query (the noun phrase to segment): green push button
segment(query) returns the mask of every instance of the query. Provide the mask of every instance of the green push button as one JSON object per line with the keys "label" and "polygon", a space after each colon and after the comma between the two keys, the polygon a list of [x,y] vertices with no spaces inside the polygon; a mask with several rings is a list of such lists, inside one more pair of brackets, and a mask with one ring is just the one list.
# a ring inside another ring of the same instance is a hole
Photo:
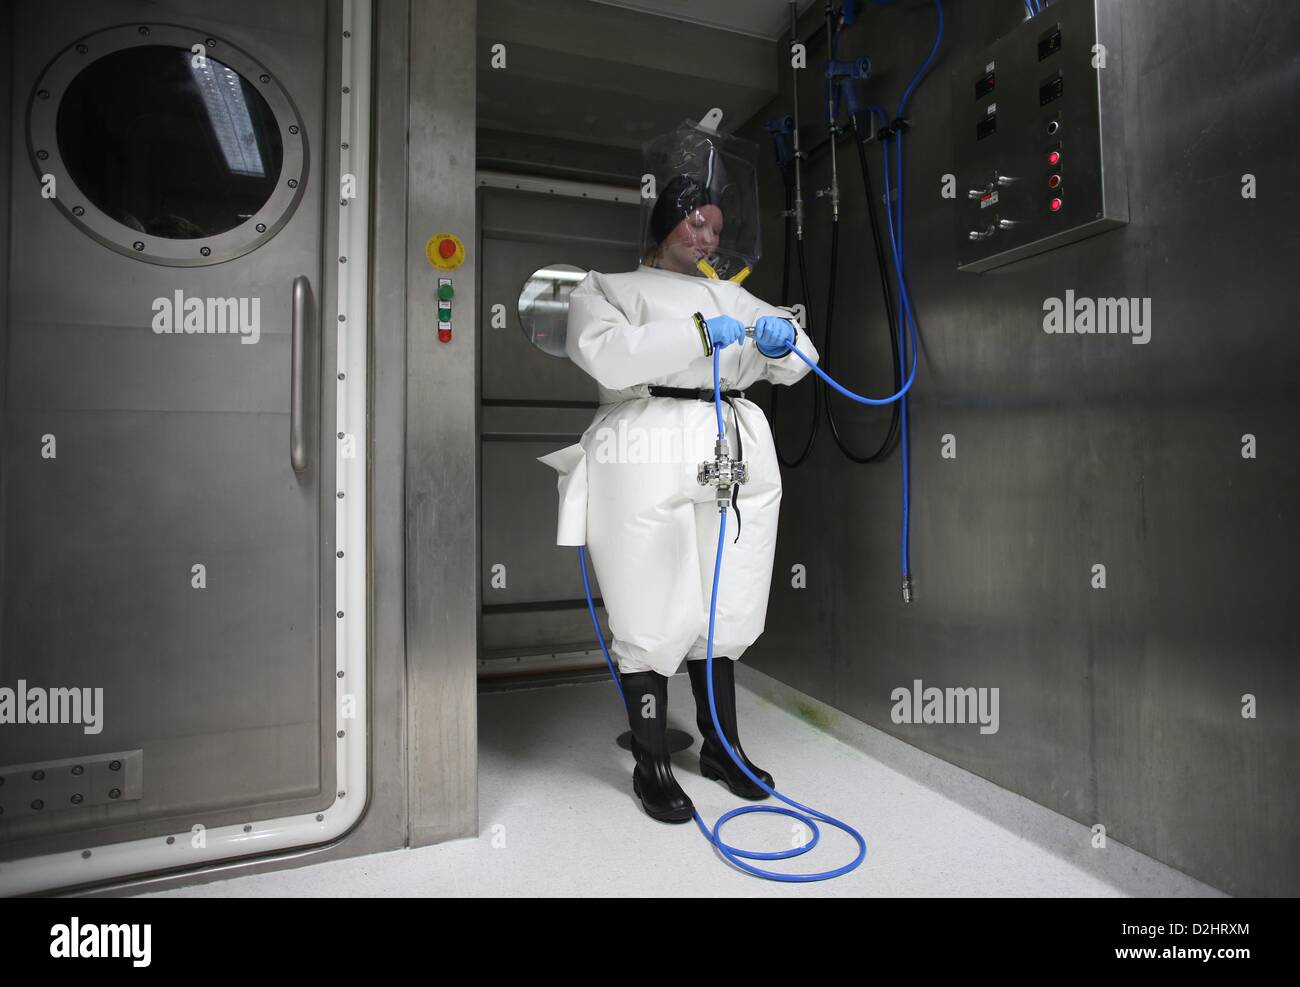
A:
{"label": "green push button", "polygon": [[438,313],[438,317],[440,321],[450,321],[452,316],[452,310],[449,308],[439,308]]}
{"label": "green push button", "polygon": [[438,286],[437,292],[438,298],[444,301],[448,301],[452,299],[454,295],[454,289],[452,284],[448,283],[443,283]]}

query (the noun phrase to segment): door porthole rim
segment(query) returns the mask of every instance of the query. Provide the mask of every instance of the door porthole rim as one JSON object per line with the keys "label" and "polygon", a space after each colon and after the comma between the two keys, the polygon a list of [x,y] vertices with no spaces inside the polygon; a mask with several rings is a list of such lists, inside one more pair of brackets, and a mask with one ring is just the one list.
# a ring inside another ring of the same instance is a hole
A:
{"label": "door porthole rim", "polygon": [[[248,53],[213,32],[171,24],[135,22],[93,32],[69,44],[43,69],[29,98],[26,131],[29,158],[41,184],[46,174],[54,177],[56,194],[50,201],[81,231],[115,252],[153,264],[178,267],[210,266],[238,258],[270,241],[291,220],[306,189],[310,159],[306,129],[297,108],[275,75]],[[100,58],[132,48],[159,46],[191,50],[194,44],[204,44],[206,55],[234,70],[255,86],[272,111],[283,149],[281,173],[274,192],[255,214],[236,227],[214,236],[190,239],[170,239],[142,233],[107,215],[88,198],[71,176],[58,145],[57,118],[62,98],[81,71]]]}

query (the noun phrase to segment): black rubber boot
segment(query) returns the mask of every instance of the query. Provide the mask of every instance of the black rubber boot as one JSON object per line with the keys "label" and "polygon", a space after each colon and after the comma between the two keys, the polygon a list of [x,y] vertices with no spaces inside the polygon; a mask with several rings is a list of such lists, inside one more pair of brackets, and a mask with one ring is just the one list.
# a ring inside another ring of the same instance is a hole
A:
{"label": "black rubber boot", "polygon": [[[764,800],[770,796],[742,772],[723,747],[714,727],[709,707],[707,684],[707,660],[692,660],[687,662],[697,709],[697,725],[703,738],[700,760],[701,773],[705,778],[722,781],[736,795],[749,800]],[[730,745],[753,774],[775,788],[772,776],[749,760],[738,740],[734,670],[734,660],[724,657],[714,657],[714,691],[719,721]]]}
{"label": "black rubber boot", "polygon": [[667,694],[668,678],[653,671],[621,674],[620,678],[628,713],[632,737],[631,745],[636,764],[633,774],[633,788],[647,814],[657,820],[674,823],[689,822],[693,817],[694,805],[673,777],[667,734]]}

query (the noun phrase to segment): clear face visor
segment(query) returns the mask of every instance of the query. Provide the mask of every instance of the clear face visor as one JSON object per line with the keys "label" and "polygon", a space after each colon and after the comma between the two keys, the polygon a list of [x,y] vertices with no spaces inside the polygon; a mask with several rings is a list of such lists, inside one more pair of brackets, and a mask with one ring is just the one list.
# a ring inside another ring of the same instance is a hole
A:
{"label": "clear face visor", "polygon": [[670,132],[644,145],[641,256],[645,264],[683,273],[741,281],[756,264],[761,255],[755,146],[749,142],[713,131],[687,120]]}

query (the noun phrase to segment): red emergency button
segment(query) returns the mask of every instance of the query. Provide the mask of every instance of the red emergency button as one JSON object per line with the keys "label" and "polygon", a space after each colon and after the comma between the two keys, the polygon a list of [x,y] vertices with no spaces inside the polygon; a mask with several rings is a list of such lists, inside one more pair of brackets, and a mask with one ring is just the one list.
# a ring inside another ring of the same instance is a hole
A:
{"label": "red emergency button", "polygon": [[439,270],[450,271],[459,267],[465,261],[465,247],[460,238],[453,232],[435,232],[425,241],[425,255],[430,264]]}

